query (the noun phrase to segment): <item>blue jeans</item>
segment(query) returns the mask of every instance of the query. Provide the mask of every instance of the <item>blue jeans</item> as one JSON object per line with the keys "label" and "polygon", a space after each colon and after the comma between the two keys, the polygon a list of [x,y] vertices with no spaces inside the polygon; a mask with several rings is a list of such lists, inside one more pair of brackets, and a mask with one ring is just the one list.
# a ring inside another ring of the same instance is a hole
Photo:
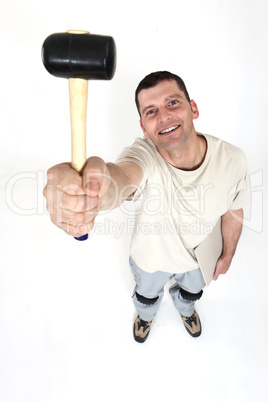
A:
{"label": "blue jeans", "polygon": [[133,300],[134,304],[141,319],[148,321],[153,319],[161,303],[164,293],[164,287],[167,282],[173,279],[177,282],[168,289],[176,308],[181,314],[188,317],[193,314],[195,304],[195,300],[187,300],[181,296],[180,288],[192,294],[197,294],[205,287],[205,283],[200,268],[180,274],[175,274],[159,271],[152,273],[146,272],[139,268],[130,256],[129,262],[136,284],[134,291]]}

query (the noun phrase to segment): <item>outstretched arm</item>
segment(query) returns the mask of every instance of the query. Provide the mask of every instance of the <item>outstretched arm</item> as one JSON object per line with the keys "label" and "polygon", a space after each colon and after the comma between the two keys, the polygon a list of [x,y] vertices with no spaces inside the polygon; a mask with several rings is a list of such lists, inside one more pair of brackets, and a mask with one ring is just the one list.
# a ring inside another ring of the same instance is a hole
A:
{"label": "outstretched arm", "polygon": [[81,177],[72,167],[70,163],[65,163],[57,165],[49,169],[47,174],[48,178],[47,183],[44,189],[44,195],[47,200],[47,209],[54,224],[64,230],[67,234],[77,237],[87,233],[91,231],[94,225],[94,220],[101,209],[113,209],[117,207],[137,189],[142,179],[143,175],[142,169],[135,163],[127,162],[116,165],[111,163],[107,164],[100,158],[96,157],[88,158],[85,168]]}
{"label": "outstretched arm", "polygon": [[243,209],[228,211],[222,216],[222,227],[221,227],[223,239],[223,251],[221,256],[218,260],[216,266],[213,278],[215,280],[217,280],[220,274],[225,274],[228,270],[231,264],[232,259],[235,253],[236,248],[241,234],[243,221]]}

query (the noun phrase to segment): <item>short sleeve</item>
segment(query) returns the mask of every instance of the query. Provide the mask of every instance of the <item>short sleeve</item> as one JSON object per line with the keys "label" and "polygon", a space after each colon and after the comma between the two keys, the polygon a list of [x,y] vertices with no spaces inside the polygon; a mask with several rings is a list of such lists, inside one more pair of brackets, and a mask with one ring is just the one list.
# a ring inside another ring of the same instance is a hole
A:
{"label": "short sleeve", "polygon": [[228,200],[229,198],[229,210],[235,210],[240,209],[246,207],[251,201],[251,195],[250,182],[248,170],[248,165],[247,160],[243,152],[241,150],[240,159],[240,178],[230,190]]}

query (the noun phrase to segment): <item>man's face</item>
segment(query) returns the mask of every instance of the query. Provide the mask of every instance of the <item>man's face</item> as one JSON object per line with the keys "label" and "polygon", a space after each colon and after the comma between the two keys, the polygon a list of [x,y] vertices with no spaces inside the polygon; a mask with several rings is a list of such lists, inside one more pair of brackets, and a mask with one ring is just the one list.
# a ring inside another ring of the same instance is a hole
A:
{"label": "man's face", "polygon": [[177,84],[174,80],[165,80],[154,87],[142,90],[138,96],[141,118],[140,123],[144,133],[157,147],[161,155],[165,151],[172,151],[181,147],[195,132],[193,120],[198,118],[199,114],[197,106],[193,100],[189,103],[186,98],[185,94],[180,90]]}

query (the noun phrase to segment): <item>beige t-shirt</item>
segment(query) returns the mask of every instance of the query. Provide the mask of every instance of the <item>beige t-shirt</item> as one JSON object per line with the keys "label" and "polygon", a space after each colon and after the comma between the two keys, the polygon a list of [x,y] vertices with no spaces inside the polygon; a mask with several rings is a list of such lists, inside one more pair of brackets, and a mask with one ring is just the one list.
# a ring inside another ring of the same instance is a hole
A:
{"label": "beige t-shirt", "polygon": [[204,240],[212,231],[221,216],[230,209],[234,210],[242,208],[250,202],[250,190],[247,169],[247,162],[243,152],[238,148],[228,143],[209,135],[204,135],[207,142],[207,152],[203,164],[197,169],[193,171],[185,171],[175,168],[163,159],[152,142],[147,138],[137,138],[133,145],[124,149],[117,159],[116,164],[128,161],[138,164],[143,169],[143,179],[133,198],[135,205],[135,225],[132,235],[130,254],[140,268],[148,272],[162,271],[173,273],[182,273],[199,268],[193,249]]}

